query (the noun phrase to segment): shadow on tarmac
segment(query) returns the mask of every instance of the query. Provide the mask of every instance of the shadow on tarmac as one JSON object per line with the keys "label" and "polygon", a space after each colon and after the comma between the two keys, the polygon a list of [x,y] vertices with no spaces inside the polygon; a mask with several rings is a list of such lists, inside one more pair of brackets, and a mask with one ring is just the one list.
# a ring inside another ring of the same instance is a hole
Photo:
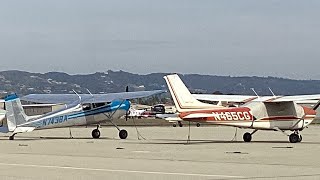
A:
{"label": "shadow on tarmac", "polygon": [[[46,137],[41,136],[39,137],[22,136],[15,136],[14,140],[9,140],[9,136],[1,136],[0,142],[1,140],[16,141],[32,141],[49,140],[96,140],[89,136],[87,137],[55,137],[54,136]],[[105,137],[101,137],[98,139],[105,140],[115,140],[117,139]]]}
{"label": "shadow on tarmac", "polygon": [[[38,137],[22,136],[15,136],[15,139],[12,141],[31,141],[52,140],[116,140],[120,140],[124,142],[124,143],[133,144],[152,144],[175,145],[186,145],[207,144],[244,144],[242,143],[251,144],[288,144],[292,145],[297,144],[320,144],[320,142],[307,142],[295,143],[291,143],[287,141],[257,141],[245,142],[241,140],[236,141],[228,140],[219,140],[197,139],[192,139],[188,141],[187,139],[152,139],[142,140],[132,139],[122,140],[117,138],[101,137],[98,139],[94,139],[90,136],[86,137],[75,137],[71,138],[66,136],[66,137],[49,136],[45,137],[43,136]],[[10,141],[8,136],[0,136],[0,141]]]}
{"label": "shadow on tarmac", "polygon": [[170,144],[174,145],[181,144],[185,145],[200,144],[244,144],[242,143],[249,144],[291,144],[291,145],[296,144],[320,144],[320,142],[307,142],[295,143],[291,143],[287,141],[254,141],[248,142],[240,141],[234,141],[228,140],[230,141],[222,140],[206,140],[196,139],[191,140],[183,139],[177,140],[179,139],[152,139],[152,141],[162,141],[160,142],[150,142],[146,141],[136,142],[126,142],[124,143],[135,144],[159,144],[170,145]]}

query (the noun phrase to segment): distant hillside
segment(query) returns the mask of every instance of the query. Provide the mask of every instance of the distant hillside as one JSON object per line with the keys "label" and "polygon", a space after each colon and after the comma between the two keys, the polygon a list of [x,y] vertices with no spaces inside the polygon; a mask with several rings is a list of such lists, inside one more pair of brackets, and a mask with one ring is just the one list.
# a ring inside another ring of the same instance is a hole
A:
{"label": "distant hillside", "polygon": [[[155,73],[144,75],[134,74],[122,71],[113,71],[109,70],[107,73],[97,72],[93,74],[81,75],[70,75],[62,72],[32,73],[21,71],[6,71],[0,72],[0,95],[5,95],[8,93],[16,92],[17,94],[22,95],[33,93],[72,93],[73,89],[80,93],[87,93],[87,88],[93,93],[98,93],[119,92],[124,91],[126,86],[129,86],[130,91],[164,89],[168,88],[167,87],[163,78],[166,73]],[[320,80],[295,80],[271,77],[240,77],[220,76],[189,74],[182,76],[181,77],[187,85],[193,92],[204,93],[211,93],[219,91],[224,94],[243,94],[252,95],[253,93],[250,88],[255,88],[255,91],[260,95],[270,95],[269,86],[275,94],[280,95],[307,94],[320,93]]]}

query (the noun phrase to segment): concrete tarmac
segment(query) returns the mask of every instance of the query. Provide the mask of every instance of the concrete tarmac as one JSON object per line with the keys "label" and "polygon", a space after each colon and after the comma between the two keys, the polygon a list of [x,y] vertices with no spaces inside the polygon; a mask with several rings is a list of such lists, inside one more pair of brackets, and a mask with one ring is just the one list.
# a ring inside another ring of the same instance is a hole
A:
{"label": "concrete tarmac", "polygon": [[301,143],[292,144],[288,142],[288,137],[279,132],[267,131],[258,131],[253,137],[253,141],[249,143],[242,142],[242,135],[246,130],[229,127],[220,127],[210,126],[197,128],[193,126],[190,129],[190,142],[187,143],[189,127],[138,127],[138,131],[143,136],[138,138],[135,127],[124,127],[130,132],[127,140],[119,140],[117,129],[110,127],[101,127],[101,139],[91,139],[92,128],[71,128],[73,139],[69,138],[69,128],[37,131],[23,134],[18,134],[13,141],[8,141],[8,135],[1,135],[0,140],[0,175],[3,180],[15,180],[44,179],[48,180],[65,179],[71,180],[98,179],[128,179],[132,180],[151,179],[181,179],[185,180],[202,179],[320,179],[320,126],[313,125],[302,132],[303,139]]}

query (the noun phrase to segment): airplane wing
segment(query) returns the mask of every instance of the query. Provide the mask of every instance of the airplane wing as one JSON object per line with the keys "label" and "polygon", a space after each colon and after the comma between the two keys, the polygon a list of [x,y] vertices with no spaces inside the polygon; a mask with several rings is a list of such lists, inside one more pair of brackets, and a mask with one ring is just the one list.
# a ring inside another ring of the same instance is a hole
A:
{"label": "airplane wing", "polygon": [[249,102],[253,100],[258,98],[257,96],[253,96],[239,95],[224,95],[206,94],[193,94],[194,97],[199,100],[212,101],[219,101],[236,102]]}
{"label": "airplane wing", "polygon": [[[78,94],[81,98],[81,103],[99,103],[110,102],[114,100],[134,99],[139,98],[150,96],[157,94],[163,93],[166,91],[162,90],[156,90],[152,91],[148,91],[128,92],[115,93],[101,94]],[[78,95],[74,94],[31,94],[20,98],[22,99],[21,100],[38,103],[48,103],[63,104],[67,104],[79,101],[79,99]]]}
{"label": "airplane wing", "polygon": [[320,100],[320,94],[314,94],[312,95],[303,95],[287,96],[282,96],[276,97],[273,99],[267,100],[267,102],[282,102],[297,101],[314,100]]}
{"label": "airplane wing", "polygon": [[214,101],[219,101],[236,102],[245,103],[253,101],[266,102],[288,102],[293,101],[297,102],[299,101],[316,100],[320,100],[320,94],[306,95],[283,96],[259,96],[261,97],[256,96],[236,95],[224,95],[204,94],[193,94],[194,97],[199,100]]}

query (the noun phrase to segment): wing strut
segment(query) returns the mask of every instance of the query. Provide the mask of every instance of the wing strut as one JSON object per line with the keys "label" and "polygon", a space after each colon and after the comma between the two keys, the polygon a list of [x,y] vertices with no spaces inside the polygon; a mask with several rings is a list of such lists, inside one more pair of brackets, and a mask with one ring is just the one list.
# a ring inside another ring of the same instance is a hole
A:
{"label": "wing strut", "polygon": [[317,110],[319,108],[320,104],[320,100],[314,105],[313,110]]}

